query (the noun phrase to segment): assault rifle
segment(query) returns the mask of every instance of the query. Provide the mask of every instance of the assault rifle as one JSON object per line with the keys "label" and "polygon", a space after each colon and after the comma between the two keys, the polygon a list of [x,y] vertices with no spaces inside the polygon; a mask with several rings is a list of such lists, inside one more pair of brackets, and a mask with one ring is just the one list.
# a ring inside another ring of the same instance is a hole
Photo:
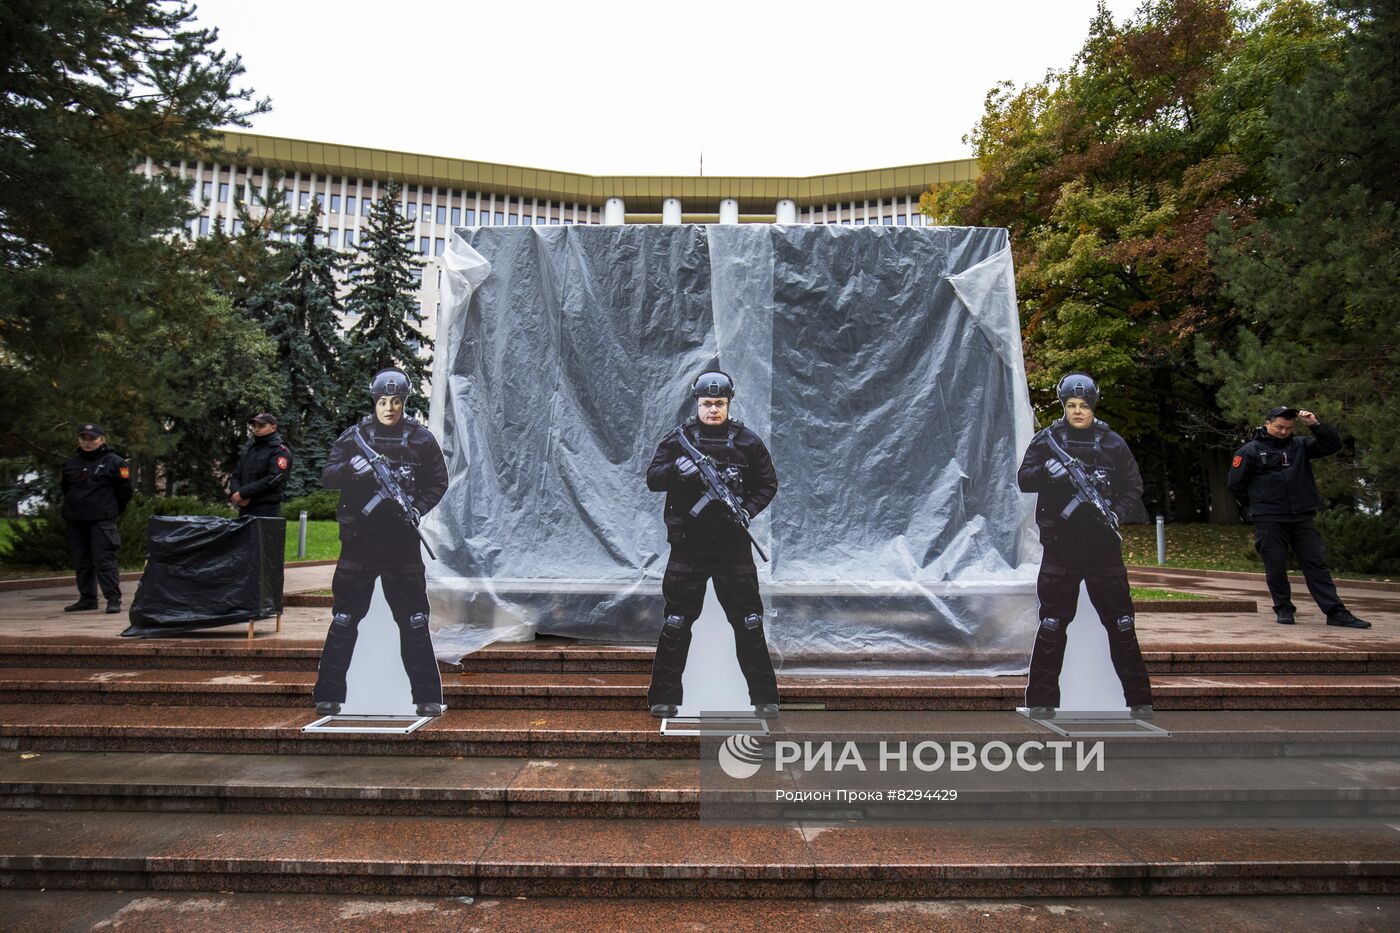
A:
{"label": "assault rifle", "polygon": [[721,479],[713,460],[704,454],[690,441],[683,427],[677,427],[676,432],[681,447],[698,468],[707,490],[690,511],[691,518],[696,517],[713,502],[720,502],[729,517],[744,533],[765,563],[769,561],[768,556],[749,530],[750,520],[731,489]]}
{"label": "assault rifle", "polygon": [[1093,507],[1099,518],[1121,541],[1122,537],[1118,516],[1113,512],[1105,498],[1086,473],[1080,461],[1068,454],[1056,439],[1052,430],[1047,429],[1045,435],[1051,451],[1066,469],[1069,478],[1077,493],[1076,497],[1064,511],[1061,517],[1067,517],[1082,503],[1086,503]]}
{"label": "assault rifle", "polygon": [[367,516],[384,500],[390,500],[399,506],[405,519],[414,530],[432,560],[437,560],[436,556],[420,528],[420,514],[413,506],[386,458],[372,448],[364,438],[360,426],[355,426],[354,439],[371,468],[378,487],[374,495],[362,510],[362,515]]}

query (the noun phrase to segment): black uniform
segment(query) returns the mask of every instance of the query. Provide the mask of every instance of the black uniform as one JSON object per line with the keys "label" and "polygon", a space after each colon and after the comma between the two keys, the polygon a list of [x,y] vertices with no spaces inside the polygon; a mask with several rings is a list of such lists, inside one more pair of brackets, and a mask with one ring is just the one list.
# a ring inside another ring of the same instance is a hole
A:
{"label": "black uniform", "polygon": [[1037,581],[1040,623],[1031,660],[1026,702],[1028,707],[1058,707],[1060,700],[1059,678],[1067,642],[1067,626],[1076,613],[1080,582],[1084,581],[1091,601],[1107,633],[1111,656],[1129,707],[1152,704],[1150,683],[1135,634],[1135,614],[1118,537],[1097,517],[1091,505],[1078,501],[1069,477],[1053,478],[1044,465],[1054,457],[1046,437],[1051,431],[1065,452],[1080,462],[1121,522],[1145,518],[1141,502],[1142,482],[1136,461],[1123,439],[1097,418],[1088,429],[1073,429],[1061,418],[1032,438],[1017,476],[1021,491],[1037,494],[1036,518],[1045,552]]}
{"label": "black uniform", "polygon": [[420,540],[395,503],[383,500],[366,515],[363,511],[377,493],[373,472],[357,471],[351,460],[362,455],[353,433],[360,429],[374,450],[384,455],[401,478],[400,482],[419,514],[425,514],[439,503],[449,483],[440,444],[426,427],[407,417],[389,428],[370,416],[342,434],[333,446],[321,478],[326,487],[342,490],[337,514],[342,548],[333,579],[333,618],[321,658],[314,701],[344,703],[347,689],[346,677],[356,641],[358,625],[368,611],[376,579],[382,579],[384,594],[400,632],[401,656],[410,681],[414,704],[442,703],[441,683],[429,631],[429,610]]}
{"label": "black uniform", "polygon": [[96,602],[98,587],[108,601],[121,599],[117,553],[121,541],[115,520],[125,509],[132,496],[129,464],[106,444],[93,452],[80,452],[65,462],[62,470],[61,487],[63,493],[62,516],[65,521],[69,546],[74,559],[80,600]]}
{"label": "black uniform", "polygon": [[1254,524],[1257,551],[1264,560],[1266,578],[1276,612],[1295,613],[1286,566],[1288,548],[1292,546],[1312,597],[1328,617],[1344,609],[1325,561],[1323,543],[1313,521],[1313,514],[1324,505],[1315,483],[1311,461],[1337,453],[1343,445],[1337,431],[1320,423],[1312,426],[1312,436],[1281,439],[1271,436],[1265,428],[1259,428],[1253,438],[1235,452],[1226,486],[1244,504]]}
{"label": "black uniform", "polygon": [[230,481],[231,489],[248,501],[248,505],[239,507],[240,516],[252,515],[278,517],[293,459],[293,454],[276,431],[263,437],[255,436],[243,452]]}
{"label": "black uniform", "polygon": [[[674,431],[661,442],[647,471],[648,489],[666,492],[664,515],[671,552],[663,580],[665,622],[657,646],[649,698],[650,705],[679,705],[682,699],[682,677],[691,640],[691,628],[701,612],[707,580],[713,579],[716,595],[735,634],[737,658],[747,681],[750,701],[756,705],[778,703],[776,681],[763,630],[763,611],[751,546],[743,531],[723,514],[723,506],[713,503],[693,519],[688,513],[704,493],[700,479],[687,480],[680,477],[674,462],[685,454]],[[733,418],[720,426],[707,426],[692,418],[681,428],[700,451],[713,459],[719,472],[751,517],[763,511],[777,493],[778,482],[769,452],[755,433]]]}

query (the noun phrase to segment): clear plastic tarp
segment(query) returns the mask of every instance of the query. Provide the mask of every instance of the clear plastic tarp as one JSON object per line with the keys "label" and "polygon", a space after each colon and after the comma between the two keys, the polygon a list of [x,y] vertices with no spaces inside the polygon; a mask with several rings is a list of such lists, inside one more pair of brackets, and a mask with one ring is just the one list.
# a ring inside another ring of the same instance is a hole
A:
{"label": "clear plastic tarp", "polygon": [[1034,579],[1039,556],[1030,498],[1017,491],[1015,473],[1033,432],[1007,236],[1003,229],[786,225],[477,227],[457,230],[447,251],[433,375],[431,425],[443,443],[452,486],[427,523],[441,559],[428,567],[438,655],[454,660],[489,643],[552,634],[605,642],[654,643],[662,622],[660,582],[668,554],[660,494],[647,491],[644,471],[661,437],[693,412],[690,379],[707,366],[725,369],[738,384],[732,412],[766,440],[780,478],[779,494],[753,527],[773,561],[759,566],[770,648],[787,672],[837,670],[1023,673],[1035,624]]}

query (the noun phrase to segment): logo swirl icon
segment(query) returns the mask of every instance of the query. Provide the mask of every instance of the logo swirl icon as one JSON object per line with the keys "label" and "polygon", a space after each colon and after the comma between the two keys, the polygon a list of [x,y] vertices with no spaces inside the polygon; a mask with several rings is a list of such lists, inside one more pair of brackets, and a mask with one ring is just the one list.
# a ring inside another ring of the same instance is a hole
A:
{"label": "logo swirl icon", "polygon": [[733,779],[748,779],[760,770],[763,757],[761,744],[752,736],[735,734],[729,737],[721,746],[717,754],[719,764],[724,773]]}

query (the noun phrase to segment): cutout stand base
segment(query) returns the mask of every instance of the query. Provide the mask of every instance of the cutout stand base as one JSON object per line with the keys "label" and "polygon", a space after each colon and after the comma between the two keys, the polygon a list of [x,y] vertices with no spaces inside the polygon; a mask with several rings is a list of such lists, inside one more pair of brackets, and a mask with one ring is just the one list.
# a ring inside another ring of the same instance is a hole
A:
{"label": "cutout stand base", "polygon": [[701,737],[726,737],[738,734],[743,735],[764,736],[770,734],[767,722],[750,712],[725,712],[705,713],[699,716],[673,717],[662,720],[660,731],[662,735]]}
{"label": "cutout stand base", "polygon": [[[337,714],[319,718],[301,729],[302,733],[341,734],[410,734],[437,717],[409,715],[385,715]],[[372,726],[368,723],[379,723],[387,725]],[[334,725],[342,722],[346,725]]]}
{"label": "cutout stand base", "polygon": [[1134,718],[1128,710],[1092,711],[1057,710],[1053,719],[1043,719],[1032,717],[1028,708],[1019,706],[1015,711],[1037,724],[1068,738],[1170,737],[1171,733],[1146,720]]}

